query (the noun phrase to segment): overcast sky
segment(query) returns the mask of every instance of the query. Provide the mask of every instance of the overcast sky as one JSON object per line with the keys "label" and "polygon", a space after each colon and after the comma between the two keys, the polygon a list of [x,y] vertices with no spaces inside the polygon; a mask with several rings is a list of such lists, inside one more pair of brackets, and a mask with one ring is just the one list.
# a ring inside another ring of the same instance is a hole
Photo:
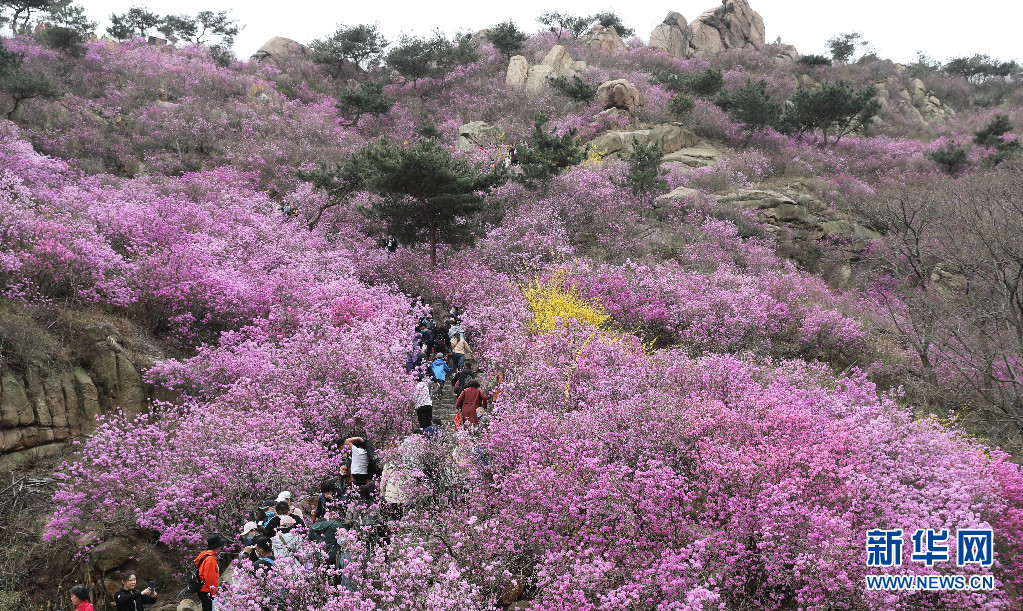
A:
{"label": "overcast sky", "polygon": [[[632,27],[644,41],[670,10],[681,12],[689,21],[716,5],[713,0],[648,0],[606,3],[577,0],[513,0],[499,3],[492,0],[345,1],[291,0],[286,2],[259,0],[151,0],[144,2],[128,0],[82,0],[93,20],[101,21],[100,30],[106,30],[109,15],[142,4],[161,14],[195,13],[201,10],[229,10],[246,27],[236,39],[235,50],[242,59],[254,53],[262,43],[276,34],[306,43],[331,33],[339,24],[379,23],[382,32],[392,40],[402,33],[427,34],[438,27],[450,34],[459,29],[477,30],[510,18],[528,33],[540,28],[534,18],[547,9],[586,15],[606,10],[617,12],[628,27]],[[780,36],[783,42],[795,45],[801,53],[823,53],[826,39],[838,32],[861,31],[879,55],[902,63],[914,60],[919,49],[938,60],[983,52],[1003,60],[1022,57],[1019,32],[1023,11],[1023,3],[1018,0],[981,0],[968,3],[945,0],[864,0],[836,3],[806,0],[753,0],[751,5],[764,19],[768,42]]]}

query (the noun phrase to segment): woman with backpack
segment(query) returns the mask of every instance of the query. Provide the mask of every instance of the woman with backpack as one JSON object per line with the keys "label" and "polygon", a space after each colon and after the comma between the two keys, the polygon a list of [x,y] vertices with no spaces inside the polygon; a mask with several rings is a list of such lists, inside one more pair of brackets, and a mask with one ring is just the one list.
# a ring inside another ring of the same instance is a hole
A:
{"label": "woman with backpack", "polygon": [[137,581],[137,577],[135,572],[130,570],[124,572],[121,577],[122,589],[115,594],[114,598],[117,611],[144,611],[144,605],[157,602],[157,595],[152,587],[148,587],[144,590],[140,591],[135,588]]}

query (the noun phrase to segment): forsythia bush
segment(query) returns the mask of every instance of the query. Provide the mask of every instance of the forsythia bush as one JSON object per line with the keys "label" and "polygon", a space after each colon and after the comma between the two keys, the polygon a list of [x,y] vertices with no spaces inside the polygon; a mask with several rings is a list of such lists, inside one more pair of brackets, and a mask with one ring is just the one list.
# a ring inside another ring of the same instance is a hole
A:
{"label": "forsythia bush", "polygon": [[576,290],[564,288],[568,275],[566,270],[558,270],[545,281],[538,278],[522,290],[534,319],[529,325],[532,333],[539,334],[548,333],[572,320],[599,328],[611,317],[604,313],[600,307],[582,298]]}

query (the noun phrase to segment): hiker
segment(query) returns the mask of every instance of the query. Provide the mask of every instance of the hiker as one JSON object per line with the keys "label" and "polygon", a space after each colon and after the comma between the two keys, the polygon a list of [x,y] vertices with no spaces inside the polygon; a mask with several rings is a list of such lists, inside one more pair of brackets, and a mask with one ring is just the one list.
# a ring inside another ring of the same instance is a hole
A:
{"label": "hiker", "polygon": [[434,334],[432,330],[428,327],[426,325],[422,325],[421,332],[421,340],[420,345],[427,347],[431,347],[434,342]]}
{"label": "hiker", "polygon": [[198,594],[203,611],[213,611],[215,598],[219,581],[219,567],[217,561],[217,556],[228,542],[225,538],[217,534],[207,538],[207,549],[199,554],[193,561],[198,567],[200,580],[202,585]]}
{"label": "hiker", "polygon": [[249,554],[249,558],[253,564],[253,569],[257,571],[261,569],[265,571],[272,570],[275,565],[275,561],[271,539],[264,536],[257,538],[252,550]]}
{"label": "hiker", "polygon": [[437,385],[434,395],[435,396],[441,392],[443,388],[447,373],[451,372],[451,368],[445,361],[442,354],[438,353],[435,360],[431,364],[431,368],[434,380],[436,381]]}
{"label": "hiker", "polygon": [[321,484],[321,492],[317,500],[317,504],[316,509],[313,515],[313,523],[327,519],[327,507],[334,502],[335,486],[332,480],[328,480]]}
{"label": "hiker", "polygon": [[398,246],[397,240],[392,236],[388,236],[385,247],[387,251],[392,253],[396,251]]}
{"label": "hiker", "polygon": [[254,521],[248,521],[244,526],[239,536],[239,539],[242,546],[242,554],[247,553],[251,550],[256,538],[259,536],[258,524]]}
{"label": "hiker", "polygon": [[406,359],[405,366],[406,373],[410,373],[417,368],[421,364],[423,356],[421,349],[417,342],[416,344],[412,346]]}
{"label": "hiker", "polygon": [[456,402],[456,408],[460,412],[462,426],[474,425],[478,423],[478,412],[486,408],[487,404],[487,400],[486,396],[480,389],[480,384],[478,380],[473,379],[466,382],[466,389],[460,393]]}
{"label": "hiker", "polygon": [[124,572],[121,577],[122,589],[115,594],[114,598],[117,611],[144,611],[144,605],[157,602],[157,594],[151,586],[141,591],[135,589],[137,582],[137,577],[135,572],[130,570]]}
{"label": "hiker", "polygon": [[429,426],[432,419],[432,399],[430,389],[430,384],[425,375],[421,375],[416,385],[413,397],[414,407],[420,429],[424,429]]}
{"label": "hiker", "polygon": [[422,429],[422,433],[426,438],[430,439],[435,438],[439,435],[442,422],[439,417],[433,417],[431,425]]}
{"label": "hiker", "polygon": [[278,530],[284,532],[288,532],[297,525],[305,526],[304,519],[291,511],[290,503],[284,499],[276,503],[274,510],[276,515],[265,523],[263,530],[263,534],[268,537],[272,538],[276,535]]}
{"label": "hiker", "polygon": [[452,384],[455,392],[458,393],[465,389],[467,381],[475,378],[475,374],[473,371],[473,365],[471,361],[465,360],[462,366],[452,377]]}
{"label": "hiker", "polygon": [[71,587],[70,593],[72,604],[76,606],[74,611],[94,611],[94,607],[91,603],[88,589],[82,583]]}
{"label": "hiker", "polygon": [[345,440],[344,446],[351,449],[352,456],[351,461],[351,475],[353,483],[357,486],[364,486],[369,480],[370,476],[369,467],[369,453],[366,440],[361,437],[352,437]]}
{"label": "hiker", "polygon": [[290,507],[290,514],[297,519],[295,520],[304,524],[304,514],[300,506],[292,502],[292,493],[288,491],[282,491],[276,499],[277,502],[286,501]]}
{"label": "hiker", "polygon": [[452,351],[455,362],[455,369],[460,369],[463,365],[467,354],[471,354],[472,350],[465,338],[463,334],[457,334],[452,344]]}

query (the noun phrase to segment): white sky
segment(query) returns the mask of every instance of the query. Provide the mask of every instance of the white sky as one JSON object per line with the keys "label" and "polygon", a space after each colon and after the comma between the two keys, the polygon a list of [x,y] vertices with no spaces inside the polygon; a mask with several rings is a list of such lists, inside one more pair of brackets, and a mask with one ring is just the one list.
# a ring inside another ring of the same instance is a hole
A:
{"label": "white sky", "polygon": [[[338,24],[377,23],[390,41],[402,33],[425,35],[438,27],[450,34],[459,29],[477,30],[510,18],[522,29],[530,33],[540,28],[534,18],[546,9],[585,15],[611,9],[646,42],[653,27],[671,10],[679,11],[690,21],[705,10],[716,6],[715,0],[645,0],[638,3],[574,0],[477,0],[359,1],[327,2],[320,0],[291,0],[287,2],[212,0],[81,0],[93,20],[101,21],[100,30],[105,30],[111,12],[120,13],[135,5],[143,5],[158,13],[195,13],[201,10],[229,10],[245,27],[235,42],[235,51],[242,59],[255,52],[262,43],[276,34],[306,43],[332,33]],[[806,0],[752,0],[750,5],[764,17],[768,42],[781,36],[783,42],[795,45],[801,53],[824,53],[824,41],[838,32],[861,31],[880,56],[902,62],[913,62],[919,49],[940,60],[976,53],[985,53],[1002,60],[1019,59],[1023,54],[1018,33],[1023,15],[1023,3],[1018,0],[981,0],[969,3],[944,0],[860,0],[852,2],[826,2]]]}

